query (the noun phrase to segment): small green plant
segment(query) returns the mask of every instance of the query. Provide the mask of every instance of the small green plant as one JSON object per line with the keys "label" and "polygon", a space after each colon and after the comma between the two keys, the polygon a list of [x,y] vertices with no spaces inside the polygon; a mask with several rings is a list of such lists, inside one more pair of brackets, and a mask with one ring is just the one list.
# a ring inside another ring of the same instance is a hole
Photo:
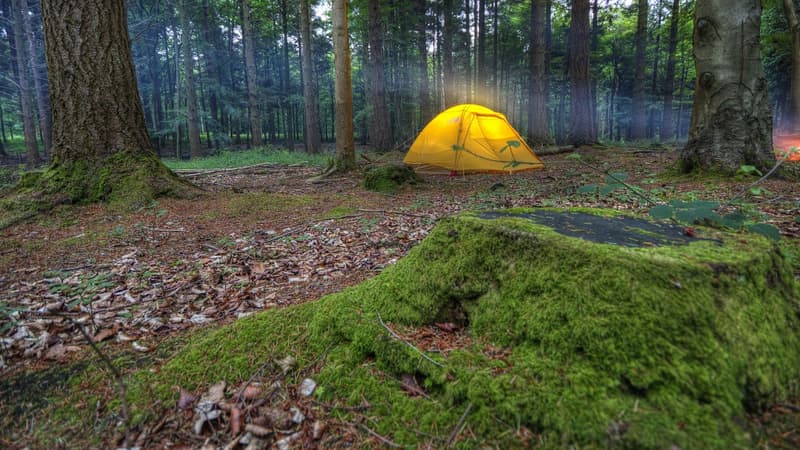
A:
{"label": "small green plant", "polygon": [[121,225],[116,225],[110,232],[109,230],[109,235],[110,237],[121,238],[125,236],[126,234],[126,229],[125,227]]}

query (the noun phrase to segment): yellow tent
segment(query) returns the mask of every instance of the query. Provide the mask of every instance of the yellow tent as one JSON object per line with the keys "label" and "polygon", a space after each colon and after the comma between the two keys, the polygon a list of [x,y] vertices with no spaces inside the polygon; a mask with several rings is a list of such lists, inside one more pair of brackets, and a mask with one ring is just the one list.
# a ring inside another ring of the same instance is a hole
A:
{"label": "yellow tent", "polygon": [[484,172],[509,172],[543,168],[541,161],[510,124],[504,115],[482,106],[471,104],[464,104],[452,107],[442,112],[429,122],[415,140],[404,159],[405,163],[420,169],[448,170],[459,173]]}

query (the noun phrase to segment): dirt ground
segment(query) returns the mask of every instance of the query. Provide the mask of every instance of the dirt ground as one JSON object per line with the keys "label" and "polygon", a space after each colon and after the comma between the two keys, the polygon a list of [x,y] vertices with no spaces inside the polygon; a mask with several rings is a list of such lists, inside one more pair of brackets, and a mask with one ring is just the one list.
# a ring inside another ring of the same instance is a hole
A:
{"label": "dirt ground", "polygon": [[[400,258],[426,235],[439,218],[466,210],[518,207],[605,207],[645,214],[650,205],[624,189],[605,194],[577,194],[580,186],[605,183],[606,176],[563,153],[543,157],[545,169],[508,175],[422,175],[423,182],[388,195],[363,190],[359,174],[329,179],[315,185],[307,182],[319,169],[300,166],[259,166],[248,169],[187,173],[183,175],[209,192],[196,200],[162,199],[133,211],[122,211],[103,205],[60,208],[44,216],[3,230],[0,236],[0,309],[0,378],[7,380],[84,360],[91,352],[76,324],[80,323],[96,342],[104,342],[108,349],[128,350],[145,355],[158,349],[164,342],[197,327],[227,323],[254,312],[314,300],[370,278]],[[742,192],[747,213],[779,228],[786,243],[800,237],[800,183],[771,178],[750,189],[757,176],[702,180],[669,175],[678,154],[672,151],[623,149],[607,150],[588,149],[581,151],[583,161],[604,170],[627,173],[627,182],[645,189],[654,199],[719,200],[722,204]],[[795,410],[787,409],[752,420],[771,423],[775,416],[798,414]],[[785,442],[797,439],[797,430],[781,428]],[[0,382],[2,398],[16,385]]]}

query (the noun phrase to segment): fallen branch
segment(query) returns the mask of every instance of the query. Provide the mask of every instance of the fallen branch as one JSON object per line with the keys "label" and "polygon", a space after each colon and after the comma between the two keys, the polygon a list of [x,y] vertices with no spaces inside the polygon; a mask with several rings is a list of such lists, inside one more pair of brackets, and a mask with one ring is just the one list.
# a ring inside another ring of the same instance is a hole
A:
{"label": "fallen branch", "polygon": [[727,202],[721,206],[726,207],[731,206],[734,202],[743,196],[753,188],[765,180],[777,170],[787,158],[784,158],[777,161],[777,162],[767,173],[757,180],[749,185],[733,197]]}
{"label": "fallen branch", "polygon": [[382,319],[379,313],[376,314],[380,323],[390,334],[393,338],[405,344],[422,356],[426,360],[439,367],[444,367],[444,365],[434,360],[427,355],[412,344],[406,341],[400,336],[390,329]]}
{"label": "fallen branch", "polygon": [[472,408],[473,404],[470,402],[454,428],[451,433],[446,443],[446,447],[451,447],[462,430],[467,417]]}
{"label": "fallen branch", "polygon": [[182,228],[178,229],[166,229],[144,226],[143,229],[150,231],[156,232],[171,233],[184,233],[187,231],[186,230]]}
{"label": "fallen branch", "polygon": [[191,177],[221,173],[244,171],[255,168],[275,166],[275,163],[260,163],[253,165],[233,168],[213,169],[204,170],[202,169],[181,169],[174,170],[172,171],[184,177]]}

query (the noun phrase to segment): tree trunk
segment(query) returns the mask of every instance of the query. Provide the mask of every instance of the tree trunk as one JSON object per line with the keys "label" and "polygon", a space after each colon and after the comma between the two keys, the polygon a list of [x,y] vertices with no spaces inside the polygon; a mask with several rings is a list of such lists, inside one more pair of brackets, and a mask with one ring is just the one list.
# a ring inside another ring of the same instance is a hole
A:
{"label": "tree trunk", "polygon": [[280,10],[282,31],[283,43],[283,62],[281,74],[282,88],[284,93],[281,102],[284,106],[285,130],[285,135],[286,147],[291,150],[294,150],[294,123],[292,119],[293,113],[292,92],[290,73],[289,45],[288,38],[288,9],[286,0],[280,0]]}
{"label": "tree trunk", "polygon": [[478,0],[478,14],[477,55],[476,61],[477,71],[477,102],[482,105],[487,105],[489,100],[487,92],[488,83],[487,82],[487,72],[486,33],[486,0]]}
{"label": "tree trunk", "polygon": [[776,161],[772,149],[772,118],[767,89],[768,85],[760,59],[760,25],[761,7],[759,1],[745,0],[705,0],[696,4],[693,42],[697,77],[689,140],[681,154],[681,167],[686,172],[697,170],[734,173],[744,164],[753,165],[761,169],[768,169]]}
{"label": "tree trunk", "polygon": [[24,138],[26,149],[26,163],[29,168],[39,165],[41,160],[38,150],[34,117],[33,96],[31,79],[32,75],[30,62],[32,61],[27,48],[24,27],[24,16],[28,14],[27,0],[12,0],[12,11],[14,19],[13,30],[15,40],[18,82],[20,101],[20,109],[22,114]]}
{"label": "tree trunk", "polygon": [[444,6],[443,10],[444,20],[444,27],[442,39],[443,67],[443,81],[444,107],[447,108],[456,104],[456,92],[454,80],[453,55],[453,42],[455,31],[453,4],[454,0],[444,0]]}
{"label": "tree trunk", "polygon": [[418,94],[421,114],[420,121],[423,126],[431,119],[433,114],[429,90],[427,41],[426,37],[427,27],[427,7],[426,0],[415,0],[415,11],[417,20],[416,24],[418,59],[418,71],[419,81]]}
{"label": "tree trunk", "polygon": [[673,3],[671,12],[667,62],[663,89],[664,95],[662,123],[660,133],[660,139],[665,140],[672,139],[675,135],[675,130],[673,116],[673,102],[675,74],[675,53],[677,49],[678,39],[678,28],[680,17],[680,0],[673,0]]}
{"label": "tree trunk", "polygon": [[332,18],[335,76],[335,122],[336,150],[335,167],[337,171],[345,172],[355,169],[355,148],[353,130],[353,110],[350,55],[347,18],[347,0],[332,0]]}
{"label": "tree trunk", "polygon": [[222,41],[218,22],[214,20],[214,9],[209,4],[209,0],[203,0],[203,14],[202,18],[203,22],[204,48],[204,59],[206,70],[208,86],[208,100],[210,117],[207,122],[207,129],[211,135],[212,146],[219,149],[220,143],[219,134],[221,130],[221,125],[222,121],[220,117],[219,96],[222,81],[222,77],[220,68],[221,62],[221,53]]}
{"label": "tree trunk", "polygon": [[187,128],[189,143],[190,157],[195,158],[202,156],[203,152],[200,140],[199,122],[194,72],[194,61],[191,44],[191,34],[186,4],[186,0],[178,0],[178,12],[182,34],[183,65],[185,74],[187,107],[188,116],[187,121]]}
{"label": "tree trunk", "polygon": [[640,140],[646,138],[646,117],[647,119],[645,104],[645,74],[647,42],[648,0],[638,0],[638,7],[637,29],[635,39],[634,81],[633,85],[631,111],[631,126],[628,137],[632,140]]}
{"label": "tree trunk", "polygon": [[303,85],[305,104],[305,139],[306,151],[309,153],[319,153],[321,150],[321,142],[319,108],[317,85],[313,70],[311,29],[309,0],[300,0],[300,20]]}
{"label": "tree trunk", "polygon": [[[159,35],[156,35],[149,52],[149,65],[148,69],[152,83],[150,99],[150,111],[152,128],[155,133],[160,133],[163,121],[163,110],[161,102],[161,70],[160,59],[158,50],[159,42]],[[163,143],[161,138],[158,137],[154,139],[157,152],[161,151]]]}
{"label": "tree trunk", "polygon": [[548,145],[552,143],[548,121],[546,81],[547,75],[545,61],[546,46],[545,37],[545,26],[546,0],[531,0],[531,39],[529,95],[528,136],[528,143],[533,146]]}
{"label": "tree trunk", "polygon": [[[34,90],[39,121],[39,126],[41,133],[45,156],[49,153],[52,143],[51,120],[50,106],[47,97],[47,89],[41,78],[43,74],[46,78],[46,66],[43,70],[39,70],[41,66],[45,66],[40,59],[36,43],[37,41],[33,28],[29,14],[23,15],[23,26],[25,33],[27,43],[29,62],[32,70]],[[28,0],[24,0],[25,11],[29,11]]]}
{"label": "tree trunk", "polygon": [[145,204],[156,196],[167,194],[186,194],[190,192],[189,185],[179,180],[155,156],[148,134],[138,92],[127,27],[124,0],[42,0],[42,6],[51,101],[53,116],[53,154],[52,165],[42,178],[45,189],[61,201],[79,202],[109,200],[135,205]]}
{"label": "tree trunk", "polygon": [[392,139],[389,121],[389,115],[386,103],[383,57],[382,27],[380,21],[380,9],[379,0],[369,0],[368,5],[369,64],[368,81],[369,92],[368,99],[371,109],[369,117],[369,141],[374,150],[387,151],[392,149]]}
{"label": "tree trunk", "polygon": [[244,53],[246,69],[247,87],[250,126],[252,137],[252,145],[256,147],[263,146],[263,141],[261,125],[261,116],[259,107],[259,103],[255,57],[253,30],[250,15],[250,8],[248,0],[239,0],[242,18],[242,30],[244,45]]}
{"label": "tree trunk", "polygon": [[596,137],[593,120],[594,116],[591,99],[590,53],[589,48],[590,43],[589,22],[589,0],[572,0],[572,16],[569,37],[569,53],[568,68],[570,83],[570,123],[569,142],[573,145],[591,145],[596,143]]}
{"label": "tree trunk", "polygon": [[796,8],[793,0],[783,0],[783,5],[786,18],[789,25],[790,33],[792,41],[791,52],[792,68],[790,82],[790,98],[788,115],[789,123],[788,131],[793,134],[800,133],[800,22]]}

